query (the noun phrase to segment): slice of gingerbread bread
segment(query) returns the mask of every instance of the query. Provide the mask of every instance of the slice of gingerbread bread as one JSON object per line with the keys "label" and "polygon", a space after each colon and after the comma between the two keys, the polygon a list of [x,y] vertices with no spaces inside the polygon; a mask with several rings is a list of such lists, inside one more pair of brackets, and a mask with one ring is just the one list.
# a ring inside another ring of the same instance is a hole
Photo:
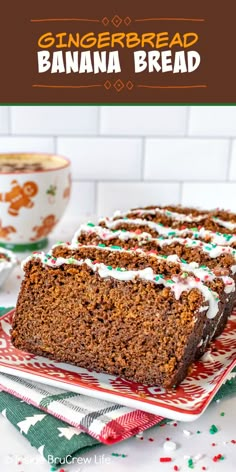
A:
{"label": "slice of gingerbread bread", "polygon": [[176,237],[196,239],[218,245],[229,246],[236,248],[236,234],[223,233],[219,231],[215,232],[207,229],[205,227],[195,228],[190,228],[182,227],[182,229],[165,226],[161,223],[156,222],[141,218],[115,217],[110,218],[106,217],[101,219],[99,222],[99,226],[110,229],[114,231],[121,230],[126,230],[139,233],[144,232],[149,233],[153,237],[157,237],[162,236],[166,238],[171,238]]}
{"label": "slice of gingerbread bread", "polygon": [[148,253],[139,248],[135,250],[126,250],[117,246],[106,247],[87,245],[62,244],[55,246],[52,252],[55,257],[73,257],[77,259],[91,258],[103,263],[113,266],[120,264],[123,268],[128,262],[129,268],[140,269],[151,267],[155,273],[160,272],[166,277],[178,276],[181,272],[185,277],[189,274],[194,276],[198,280],[205,283],[212,291],[219,293],[219,310],[217,315],[212,319],[207,319],[203,334],[202,343],[197,352],[197,357],[200,357],[213,338],[221,334],[225,326],[235,300],[235,283],[233,279],[227,275],[215,275],[209,268],[201,266],[197,263],[193,262],[189,263],[180,259],[176,254],[168,255],[157,255],[152,251]]}
{"label": "slice of gingerbread bread", "polygon": [[[25,274],[19,295],[13,322],[12,341],[15,347],[33,353],[101,372],[117,375],[138,382],[169,387],[179,384],[187,375],[201,343],[207,320],[214,320],[224,308],[227,295],[221,287],[221,296],[195,276],[182,271],[179,265],[150,257],[146,268],[145,256],[121,251],[102,251],[96,248],[83,248],[81,253],[70,251],[63,257],[50,254],[37,253],[27,259],[24,265]],[[218,280],[213,282],[219,287],[222,281]],[[105,258],[103,263],[97,259]]]}
{"label": "slice of gingerbread bread", "polygon": [[119,211],[115,212],[113,219],[128,218],[132,219],[137,218],[155,222],[166,226],[170,226],[177,229],[195,228],[197,229],[204,228],[211,231],[219,232],[223,232],[227,234],[232,234],[236,232],[236,215],[229,213],[227,219],[226,217],[226,213],[222,214],[226,219],[222,219],[218,215],[208,212],[198,214],[186,213],[182,213],[159,207],[151,207],[147,208],[137,208],[123,213]]}

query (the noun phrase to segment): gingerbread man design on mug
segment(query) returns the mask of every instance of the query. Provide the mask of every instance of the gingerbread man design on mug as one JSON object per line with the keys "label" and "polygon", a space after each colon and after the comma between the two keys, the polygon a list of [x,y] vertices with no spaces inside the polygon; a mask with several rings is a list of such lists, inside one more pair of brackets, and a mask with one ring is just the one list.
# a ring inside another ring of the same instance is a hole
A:
{"label": "gingerbread man design on mug", "polygon": [[57,223],[57,221],[55,215],[51,214],[51,215],[46,216],[42,221],[41,225],[33,227],[33,231],[36,233],[34,237],[30,239],[32,240],[32,241],[43,238],[49,234]]}
{"label": "gingerbread man design on mug", "polygon": [[38,186],[35,182],[31,181],[27,181],[22,185],[19,184],[17,180],[14,180],[11,182],[12,186],[11,190],[5,193],[0,193],[0,201],[9,203],[8,213],[13,216],[18,216],[19,212],[22,207],[28,208],[32,208],[34,206],[34,202],[31,200],[38,192]]}

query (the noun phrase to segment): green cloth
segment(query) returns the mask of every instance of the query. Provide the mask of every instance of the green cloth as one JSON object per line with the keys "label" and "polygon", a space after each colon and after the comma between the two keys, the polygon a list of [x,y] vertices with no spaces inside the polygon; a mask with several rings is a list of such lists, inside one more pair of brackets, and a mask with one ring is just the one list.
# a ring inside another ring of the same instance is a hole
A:
{"label": "green cloth", "polygon": [[[97,440],[62,421],[38,409],[31,405],[24,402],[5,392],[0,392],[0,412],[18,429],[21,434],[29,440],[30,444],[36,448],[51,464],[58,465],[62,464],[66,457],[78,457],[91,448],[100,444]],[[215,396],[214,400],[230,394],[236,393],[236,377],[228,381],[223,385]],[[8,312],[10,308],[6,309],[0,306],[0,317]],[[169,421],[167,418],[158,424],[162,424]]]}
{"label": "green cloth", "polygon": [[56,418],[32,406],[5,392],[0,392],[0,412],[18,429],[21,434],[29,440],[30,444],[36,448],[51,464],[58,464],[63,463],[63,459],[67,456],[77,456],[85,452],[92,447],[100,444],[97,440]]}

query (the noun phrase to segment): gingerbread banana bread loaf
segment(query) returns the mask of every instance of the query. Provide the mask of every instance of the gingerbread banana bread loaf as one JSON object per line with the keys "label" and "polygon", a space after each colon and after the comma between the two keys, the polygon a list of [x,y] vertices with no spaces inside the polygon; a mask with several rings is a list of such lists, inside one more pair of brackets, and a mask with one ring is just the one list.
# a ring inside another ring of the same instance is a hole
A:
{"label": "gingerbread banana bread loaf", "polygon": [[[109,259],[110,264],[99,262],[89,247],[90,254],[93,258],[77,258],[69,251],[70,257],[56,257],[51,254],[37,253],[28,258],[24,265],[25,274],[20,290],[13,322],[12,341],[16,348],[100,372],[117,375],[138,382],[169,387],[179,384],[188,373],[202,339],[204,328],[208,319],[214,319],[224,305],[224,301],[219,300],[219,296],[205,284],[189,273],[184,273],[178,265],[167,266],[167,262],[152,258],[155,270],[150,267],[145,267],[144,256],[132,253],[128,256],[121,251],[100,251],[98,255]],[[163,275],[162,271],[172,274],[172,277]]]}
{"label": "gingerbread banana bread loaf", "polygon": [[200,267],[198,263],[192,262],[189,264],[185,261],[181,261],[179,257],[175,254],[167,256],[157,255],[152,252],[148,253],[140,249],[134,251],[121,249],[117,246],[107,247],[82,246],[65,244],[55,246],[52,252],[54,256],[67,258],[71,256],[77,259],[91,258],[110,266],[115,266],[118,264],[122,266],[129,264],[129,268],[136,269],[141,269],[151,267],[156,274],[160,272],[166,277],[179,276],[180,272],[185,276],[192,275],[198,280],[204,282],[213,292],[218,293],[219,297],[218,314],[212,319],[207,319],[203,332],[202,343],[195,356],[200,357],[213,338],[218,335],[223,331],[229,315],[229,305],[232,312],[232,297],[235,301],[235,282],[230,276],[217,276],[206,267]]}

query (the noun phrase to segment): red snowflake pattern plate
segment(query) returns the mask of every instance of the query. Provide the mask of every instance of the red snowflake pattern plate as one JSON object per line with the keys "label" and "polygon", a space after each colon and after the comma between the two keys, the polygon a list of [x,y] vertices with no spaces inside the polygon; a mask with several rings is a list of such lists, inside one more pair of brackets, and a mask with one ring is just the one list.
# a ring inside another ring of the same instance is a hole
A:
{"label": "red snowflake pattern plate", "polygon": [[176,420],[191,421],[197,419],[203,412],[218,390],[228,374],[236,364],[236,309],[231,316],[226,328],[220,337],[212,344],[209,356],[205,356],[205,360],[195,362],[190,376],[185,379],[178,388],[166,391],[158,386],[146,386],[116,377],[91,371],[68,364],[64,364],[18,350],[11,344],[10,334],[13,311],[2,317],[0,323],[0,371],[53,386],[124,405],[128,407],[143,410],[147,412]]}

